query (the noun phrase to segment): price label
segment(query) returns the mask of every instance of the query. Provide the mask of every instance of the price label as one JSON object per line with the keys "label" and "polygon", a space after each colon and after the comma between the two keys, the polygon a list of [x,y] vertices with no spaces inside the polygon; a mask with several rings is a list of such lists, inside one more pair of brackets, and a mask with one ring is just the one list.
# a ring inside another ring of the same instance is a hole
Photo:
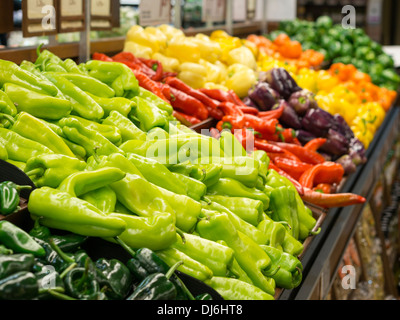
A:
{"label": "price label", "polygon": [[92,0],[91,3],[91,15],[96,16],[110,16],[111,8],[111,4],[110,0]]}
{"label": "price label", "polygon": [[144,1],[140,1],[139,10],[139,19],[142,26],[148,25],[169,24],[171,20],[171,5],[169,0],[148,0]]}
{"label": "price label", "polygon": [[27,37],[43,35],[51,35],[57,33],[57,4],[55,0],[26,0],[22,2],[22,26],[23,36]]}
{"label": "price label", "polygon": [[203,0],[202,11],[202,21],[205,22],[221,22],[225,20],[226,4],[226,0]]}
{"label": "price label", "polygon": [[28,19],[42,19],[44,16],[43,9],[47,6],[53,6],[55,1],[51,0],[27,0],[27,15]]}
{"label": "price label", "polygon": [[64,0],[60,2],[61,14],[61,16],[65,17],[70,16],[75,16],[82,15],[83,13],[83,0]]}

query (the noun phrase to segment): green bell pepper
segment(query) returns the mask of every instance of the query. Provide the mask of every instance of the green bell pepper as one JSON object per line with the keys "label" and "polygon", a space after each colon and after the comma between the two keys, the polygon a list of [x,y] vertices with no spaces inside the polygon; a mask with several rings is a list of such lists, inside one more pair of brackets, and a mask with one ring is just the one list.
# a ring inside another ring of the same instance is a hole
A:
{"label": "green bell pepper", "polygon": [[26,271],[20,271],[0,280],[0,299],[5,300],[29,300],[34,298],[38,296],[39,292],[38,284],[36,276],[32,272]]}
{"label": "green bell pepper", "polygon": [[29,190],[33,188],[29,186],[20,186],[11,181],[4,181],[0,183],[0,214],[5,215],[5,216],[13,213],[19,210],[20,194],[21,190]]}

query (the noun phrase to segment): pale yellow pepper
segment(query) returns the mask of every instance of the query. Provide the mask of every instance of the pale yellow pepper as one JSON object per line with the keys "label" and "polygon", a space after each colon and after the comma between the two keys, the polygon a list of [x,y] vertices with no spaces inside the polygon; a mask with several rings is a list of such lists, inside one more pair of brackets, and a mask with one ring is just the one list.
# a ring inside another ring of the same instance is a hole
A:
{"label": "pale yellow pepper", "polygon": [[192,41],[188,38],[183,38],[177,37],[179,38],[172,38],[168,43],[166,51],[166,55],[169,57],[173,57],[177,59],[182,63],[187,62],[192,62],[196,63],[200,60],[201,56],[201,52],[198,44]]}
{"label": "pale yellow pepper", "polygon": [[146,46],[144,46],[132,41],[125,41],[123,51],[130,52],[134,55],[139,58],[151,59],[153,52],[151,48]]}
{"label": "pale yellow pepper", "polygon": [[180,71],[177,77],[188,85],[195,89],[203,88],[206,82],[207,78],[207,68],[202,65],[197,63],[189,62],[185,62],[180,65]]}
{"label": "pale yellow pepper", "polygon": [[180,38],[178,37],[184,38],[185,36],[184,32],[181,30],[174,27],[170,25],[164,24],[161,25],[156,28],[158,29],[165,34],[166,38],[167,36],[168,41],[174,38]]}
{"label": "pale yellow pepper", "polygon": [[164,52],[167,46],[168,37],[159,29],[155,27],[149,26],[144,29],[145,33],[152,35],[156,38],[153,39],[157,39],[157,40],[159,47],[159,52]]}
{"label": "pale yellow pepper", "polygon": [[133,42],[134,42],[140,45],[151,48],[152,52],[152,53],[159,52],[160,48],[160,46],[159,42],[157,38],[158,37],[153,34],[145,32],[143,27],[142,27],[138,25],[135,25],[130,28],[128,32],[127,31],[126,41]]}
{"label": "pale yellow pepper", "polygon": [[180,63],[178,59],[172,57],[168,57],[158,52],[154,54],[153,53],[152,59],[160,61],[163,67],[163,70],[167,72],[172,72],[174,73],[179,71]]}
{"label": "pale yellow pepper", "polygon": [[238,64],[242,64],[246,66],[251,69],[255,70],[257,66],[257,64],[254,56],[251,50],[245,46],[241,46],[230,51],[227,55],[227,64],[229,65]]}
{"label": "pale yellow pepper", "polygon": [[257,80],[256,74],[254,70],[242,64],[234,64],[229,66],[227,72],[228,70],[228,77],[224,84],[228,89],[232,89],[241,99],[247,96],[249,91],[252,86],[256,84]]}
{"label": "pale yellow pepper", "polygon": [[222,54],[222,51],[220,46],[217,42],[213,41],[206,35],[199,33],[194,36],[191,40],[198,45],[201,54],[201,58],[212,63],[214,63],[220,59]]}

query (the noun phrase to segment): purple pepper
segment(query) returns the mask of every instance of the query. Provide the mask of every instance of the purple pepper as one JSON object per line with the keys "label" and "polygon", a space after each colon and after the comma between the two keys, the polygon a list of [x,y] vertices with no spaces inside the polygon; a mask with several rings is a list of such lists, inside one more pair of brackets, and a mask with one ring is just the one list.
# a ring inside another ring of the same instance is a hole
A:
{"label": "purple pepper", "polygon": [[258,107],[248,96],[243,99],[243,103],[250,107],[253,107],[258,109]]}
{"label": "purple pepper", "polygon": [[345,155],[336,160],[336,163],[338,163],[342,165],[344,169],[345,175],[349,175],[355,172],[356,170],[356,165],[353,161],[352,157],[349,155]]}
{"label": "purple pepper", "polygon": [[248,96],[253,103],[257,106],[260,111],[267,111],[271,109],[275,104],[280,97],[279,93],[277,92],[273,89],[271,87],[268,83],[264,82],[258,82],[255,87],[249,90]]}
{"label": "purple pepper", "polygon": [[320,108],[316,109],[309,109],[304,116],[301,121],[303,129],[313,134],[318,137],[325,137],[335,121],[333,116],[327,112]]}
{"label": "purple pepper", "polygon": [[339,132],[346,137],[349,141],[354,138],[354,134],[350,127],[342,116],[338,114],[334,114],[335,124],[331,127],[335,130]]}
{"label": "purple pepper", "polygon": [[305,130],[301,129],[300,130],[296,130],[296,136],[298,140],[299,140],[302,145],[304,145],[310,141],[316,138],[316,136],[309,132]]}
{"label": "purple pepper", "polygon": [[349,149],[349,141],[342,135],[338,132],[332,129],[329,129],[326,137],[327,141],[326,142],[320,149],[325,152],[338,156],[341,156],[348,153]]}
{"label": "purple pepper", "polygon": [[280,100],[280,106],[283,106],[283,110],[282,114],[279,119],[279,121],[284,127],[288,127],[296,130],[302,128],[302,125],[299,117],[294,109],[289,103],[284,100]]}
{"label": "purple pepper", "polygon": [[287,101],[293,93],[302,90],[297,84],[296,82],[287,71],[283,68],[273,68],[265,73],[265,75],[263,75],[263,79],[275,90]]}
{"label": "purple pepper", "polygon": [[299,116],[303,116],[307,111],[308,109],[313,108],[315,108],[314,109],[318,107],[316,102],[314,98],[314,94],[311,92],[305,89],[296,92],[291,95],[288,101],[290,105],[294,108],[296,112]]}

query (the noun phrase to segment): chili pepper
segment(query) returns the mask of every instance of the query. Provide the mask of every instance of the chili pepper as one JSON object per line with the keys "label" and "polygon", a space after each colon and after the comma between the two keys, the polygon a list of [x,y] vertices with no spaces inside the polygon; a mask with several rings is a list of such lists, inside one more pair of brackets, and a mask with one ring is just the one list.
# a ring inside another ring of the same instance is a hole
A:
{"label": "chili pepper", "polygon": [[14,253],[13,250],[10,249],[3,245],[0,245],[0,255],[12,255]]}
{"label": "chili pepper", "polygon": [[163,127],[168,123],[166,116],[162,112],[156,105],[149,101],[136,96],[133,100],[136,104],[136,107],[133,113],[139,121],[140,125],[139,124],[140,129],[146,132],[153,128],[158,127]]}
{"label": "chili pepper", "polygon": [[[0,69],[1,73],[0,82],[1,86],[3,86],[7,83],[21,87],[25,88],[28,92],[33,91],[37,93],[49,96],[57,96],[57,90],[55,90],[54,86],[48,84],[48,83],[41,81],[41,79],[30,72],[23,69],[13,62],[0,59]],[[12,102],[14,100],[11,98]]]}
{"label": "chili pepper", "polygon": [[299,181],[299,180],[303,173],[312,168],[313,168],[313,165],[302,162],[294,161],[290,159],[284,158],[278,156],[273,159],[274,164],[279,168],[287,173],[295,179]]}
{"label": "chili pepper", "polygon": [[75,61],[69,58],[66,59],[62,61],[62,66],[68,73],[83,74],[84,74],[83,72],[75,62]]}
{"label": "chili pepper", "polygon": [[170,89],[171,93],[171,97],[170,102],[174,109],[193,116],[201,120],[205,120],[208,118],[209,114],[207,109],[201,101],[189,95],[184,92],[171,87]]}
{"label": "chili pepper", "polygon": [[139,83],[140,87],[142,87],[155,95],[166,102],[169,102],[169,97],[166,97],[162,90],[155,81],[154,81],[149,77],[143,73],[138,71],[133,71],[135,76],[137,79]]}
{"label": "chili pepper", "polygon": [[185,190],[185,194],[189,197],[197,201],[201,201],[199,200],[205,195],[207,190],[207,186],[202,182],[189,176],[187,176],[183,174],[172,172],[172,175],[182,183],[183,187]]}
{"label": "chili pepper", "polygon": [[165,111],[170,115],[171,115],[173,111],[173,107],[167,102],[155,94],[146,89],[140,86],[139,91],[139,97],[149,101],[153,103],[160,109]]}
{"label": "chili pepper", "polygon": [[325,158],[321,155],[311,150],[304,148],[304,147],[293,144],[281,142],[270,142],[292,153],[296,156],[302,161],[306,163],[313,164],[317,164],[325,162]]}
{"label": "chili pepper", "polygon": [[60,76],[68,80],[83,91],[95,96],[103,98],[110,98],[115,97],[115,91],[110,87],[104,83],[93,77],[84,74],[70,73],[56,73]]}
{"label": "chili pepper", "polygon": [[333,193],[332,192],[332,186],[330,184],[322,183],[320,184],[318,184],[314,189],[313,187],[313,191],[316,191],[321,192],[327,194]]}
{"label": "chili pepper", "polygon": [[105,167],[90,171],[79,171],[72,174],[66,177],[61,183],[58,188],[60,191],[65,192],[69,194],[74,197],[78,197],[89,192],[109,185],[114,182],[122,180],[127,174],[120,169],[113,167]]}
{"label": "chili pepper", "polygon": [[66,78],[61,75],[57,73],[46,72],[44,74],[51,82],[55,84],[71,103],[73,111],[82,117],[86,119],[93,120],[99,120],[104,116],[104,112],[100,105],[95,102],[92,98],[81,89]]}
{"label": "chili pepper", "polygon": [[25,167],[25,162],[17,161],[9,159],[8,159],[5,161],[13,165],[22,171],[24,171]]}
{"label": "chili pepper", "polygon": [[[75,143],[74,143],[63,137],[62,139],[69,148],[79,160],[83,160],[86,158],[87,154],[85,149],[81,146]],[[60,127],[61,131],[63,130]]]}
{"label": "chili pepper", "polygon": [[199,123],[202,121],[197,118],[174,110],[173,112],[173,116],[179,121],[184,124],[188,126],[191,126]]}
{"label": "chili pepper", "polygon": [[223,90],[217,89],[208,89],[202,88],[198,90],[203,93],[212,99],[222,102],[228,102],[235,103],[231,96],[229,92]]}
{"label": "chili pepper", "polygon": [[26,271],[31,271],[34,263],[34,258],[35,258],[33,254],[13,254],[9,255],[0,255],[0,279],[5,278],[17,272]]}
{"label": "chili pepper", "polygon": [[282,116],[284,109],[284,104],[279,104],[277,108],[273,107],[272,110],[260,112],[259,111],[258,115],[260,118],[269,119],[278,119]]}
{"label": "chili pepper", "polygon": [[225,300],[274,300],[273,295],[269,294],[255,286],[240,280],[231,278],[221,277],[214,277],[205,283],[218,292]]}
{"label": "chili pepper", "polygon": [[171,165],[168,169],[172,172],[180,174],[202,181],[202,180],[207,172],[202,170],[200,165],[198,165],[194,164],[189,161],[185,161],[187,162],[178,163],[178,164]]}
{"label": "chili pepper", "polygon": [[18,112],[24,111],[36,117],[45,119],[56,120],[60,119],[65,116],[69,115],[72,110],[72,103],[66,99],[51,96],[33,91],[18,85],[11,83],[6,83],[4,86],[4,91],[14,103]]}
{"label": "chili pepper", "polygon": [[[221,148],[224,152],[226,157],[243,156],[247,156],[247,152],[246,152],[245,148],[239,139],[229,131],[223,130],[220,135],[220,139],[219,140]],[[247,147],[247,144],[244,145]]]}
{"label": "chili pepper", "polygon": [[105,61],[112,62],[113,60],[113,59],[102,53],[95,52],[94,54],[93,52],[92,59],[95,60]]}
{"label": "chili pepper", "polygon": [[78,198],[74,197],[67,193],[59,190],[46,187],[42,187],[33,191],[30,196],[28,204],[28,208],[33,219],[41,218],[42,224],[51,228],[69,231],[75,233],[86,236],[111,237],[121,234],[126,229],[126,223],[119,218],[107,216],[94,206],[87,202]]}
{"label": "chili pepper", "polygon": [[13,116],[14,116],[18,113],[17,109],[12,101],[4,91],[0,90],[0,112],[3,113]]}
{"label": "chili pepper", "polygon": [[43,45],[44,44],[40,44],[37,48],[36,52],[37,54],[37,58],[35,62],[35,65],[39,66],[43,72],[44,71],[64,72],[66,71],[62,65],[62,61],[59,57],[48,50],[44,49],[41,53],[40,51]]}
{"label": "chili pepper", "polygon": [[311,140],[304,145],[304,148],[314,151],[316,151],[326,143],[327,139],[323,138],[316,138]]}
{"label": "chili pepper", "polygon": [[[161,250],[166,248],[176,241],[176,231],[174,217],[169,213],[161,213],[155,214],[151,217],[142,217],[124,214],[112,213],[109,216],[125,221],[126,225],[126,229],[118,237],[132,248],[140,248],[145,246],[152,250]],[[112,239],[106,238],[111,241],[114,242]]]}
{"label": "chili pepper", "polygon": [[262,201],[264,206],[264,210],[268,209],[269,203],[269,197],[264,193],[254,188],[250,188],[237,181],[233,179],[227,178],[220,178],[217,183],[211,186],[207,189],[207,194],[214,195],[220,195],[234,197],[246,197],[251,199],[258,200]]}
{"label": "chili pepper", "polygon": [[245,197],[232,197],[217,195],[208,195],[205,197],[209,200],[220,204],[228,209],[245,221],[253,225],[253,226],[257,226],[261,220],[262,215],[263,211],[263,205],[262,201],[249,198]]}
{"label": "chili pepper", "polygon": [[136,75],[129,67],[122,63],[116,62],[112,62],[96,60],[91,60],[85,63],[85,67],[88,71],[89,75],[105,83],[111,87],[115,92],[115,96],[120,97],[124,97],[130,99],[135,96],[139,93],[139,83]]}
{"label": "chili pepper", "polygon": [[66,155],[71,157],[75,157],[75,156],[62,139],[59,135],[58,135],[52,130],[41,120],[25,112],[20,112],[17,117],[11,128],[11,130],[15,132],[28,139],[38,142],[47,147],[55,153],[60,154]]}
{"label": "chili pepper", "polygon": [[256,116],[248,114],[244,114],[244,118],[245,124],[248,127],[252,128],[256,131],[262,133],[270,134],[274,134],[276,132],[276,128],[278,123],[278,119],[270,119],[260,118]]}
{"label": "chili pepper", "polygon": [[288,231],[285,227],[286,223],[281,221],[280,222],[272,220],[269,216],[265,215],[264,214],[264,218],[257,226],[257,228],[263,233],[268,236],[266,244],[275,247],[283,246],[282,245],[286,237],[286,235]]}
{"label": "chili pepper", "polygon": [[302,273],[303,267],[300,261],[295,257],[271,246],[261,246],[264,251],[266,252],[273,262],[280,267],[278,271],[273,277],[278,287],[286,289],[292,289],[297,287],[301,283],[302,277]]}
{"label": "chili pepper", "polygon": [[[137,250],[134,254],[132,258],[128,260],[126,264],[128,268],[132,274],[135,280],[142,281],[151,274],[158,273],[162,273],[164,274],[168,272],[169,266],[153,251],[149,249],[144,247]],[[174,284],[177,290],[177,295],[176,300],[185,300],[192,295],[190,292],[176,274],[173,274],[170,279]]]}
{"label": "chili pepper", "polygon": [[155,81],[161,81],[163,77],[164,74],[162,62],[158,61],[159,60],[140,58],[141,57],[137,58],[143,63],[150,69],[155,71],[155,74],[150,78]]}
{"label": "chili pepper", "polygon": [[137,287],[133,293],[126,300],[174,300],[177,295],[176,286],[175,288],[174,283],[169,280],[172,275],[175,271],[183,262],[181,261],[173,265],[170,269],[166,274],[161,273],[157,273],[150,275],[143,280]]}
{"label": "chili pepper", "polygon": [[13,182],[9,181],[5,181],[0,184],[0,214],[5,215],[5,216],[11,214],[15,212],[19,209],[20,197],[20,192],[23,190],[29,190],[33,188],[29,185],[23,186],[18,185]]}
{"label": "chili pepper", "polygon": [[343,166],[337,163],[333,162],[325,162],[314,166],[303,173],[299,179],[299,183],[305,187],[311,189],[316,185],[320,183],[330,183],[328,184],[339,183],[342,179],[344,174],[344,170]]}
{"label": "chili pepper", "polygon": [[108,125],[112,125],[116,127],[120,130],[121,134],[122,143],[131,140],[146,140],[146,134],[141,130],[131,121],[126,117],[118,111],[112,110],[109,115],[106,119],[104,119],[102,123]]}
{"label": "chili pepper", "polygon": [[222,245],[215,242],[195,235],[184,233],[184,241],[178,236],[176,241],[171,248],[175,248],[184,253],[193,259],[201,263],[211,269],[213,276],[227,276],[228,268],[231,264],[233,260],[234,252],[231,248]]}
{"label": "chili pepper", "polygon": [[254,147],[258,149],[258,150],[262,150],[269,153],[276,153],[281,154],[285,152],[280,148],[270,143],[265,140],[255,139],[254,142]]}
{"label": "chili pepper", "polygon": [[156,252],[157,255],[170,266],[180,261],[184,261],[182,265],[178,267],[178,270],[201,281],[212,278],[213,274],[210,268],[206,266],[198,261],[190,257],[181,251],[175,248],[169,247],[169,248]]}
{"label": "chili pepper", "polygon": [[129,270],[126,265],[117,259],[112,259],[108,260],[103,258],[101,258],[95,261],[95,266],[100,272],[102,276],[99,281],[99,285],[103,288],[106,287],[105,291],[103,291],[109,299],[118,300],[124,299],[128,294],[132,284],[133,278]]}
{"label": "chili pepper", "polygon": [[85,148],[87,155],[93,155],[95,151],[99,155],[105,154],[106,155],[113,153],[123,152],[100,133],[92,129],[88,128],[76,119],[72,118],[62,118],[59,123],[62,128],[63,132],[69,140]]}
{"label": "chili pepper", "polygon": [[100,210],[105,213],[110,213],[115,211],[116,202],[117,200],[115,192],[108,186],[106,186],[90,191],[79,197],[95,206]]}
{"label": "chili pepper", "polygon": [[269,165],[269,168],[279,174],[279,175],[284,177],[288,179],[294,186],[297,192],[301,195],[305,194],[304,193],[304,189],[302,185],[296,180],[291,176],[284,171],[280,169],[271,162]]}
{"label": "chili pepper", "polygon": [[8,221],[2,220],[0,223],[0,242],[12,250],[16,253],[28,253],[32,254],[36,257],[44,257],[45,253],[44,249],[26,232],[19,227]]}
{"label": "chili pepper", "polygon": [[96,96],[88,92],[85,92],[103,109],[104,113],[104,117],[108,117],[109,115],[112,111],[116,111],[120,113],[124,116],[127,117],[128,115],[134,107],[134,102],[126,98],[122,97],[113,97],[109,98],[101,97]]}
{"label": "chili pepper", "polygon": [[37,280],[35,276],[32,272],[26,271],[20,271],[0,280],[0,299],[5,300],[29,300],[35,298],[38,294],[38,285]]}
{"label": "chili pepper", "polygon": [[297,206],[295,196],[295,191],[287,187],[280,187],[272,190],[270,196],[270,210],[272,210],[272,219],[276,221],[284,221],[288,223],[290,227],[291,232],[294,238],[298,239],[299,235],[299,219],[297,213]]}
{"label": "chili pepper", "polygon": [[275,293],[275,284],[273,279],[267,277],[263,274],[263,270],[268,268],[271,262],[269,258],[258,245],[249,238],[237,231],[226,213],[218,213],[213,215],[212,215],[207,219],[201,220],[197,225],[197,230],[201,237],[215,241],[221,240],[225,241],[228,246],[234,250],[236,259],[240,266],[247,274],[254,284],[255,286],[272,295]]}
{"label": "chili pepper", "polygon": [[64,292],[65,290],[64,284],[63,280],[58,272],[46,266],[43,266],[40,271],[34,272],[35,276],[37,280],[39,291],[37,298],[39,300],[49,300],[53,297],[49,291]]}
{"label": "chili pepper", "polygon": [[[240,266],[236,259],[234,257],[232,264],[228,269],[229,272],[228,277],[228,278],[232,278],[237,279],[250,284],[253,285],[253,283],[246,273]],[[226,246],[227,246],[225,242],[223,241],[218,241],[218,243],[220,243]]]}
{"label": "chili pepper", "polygon": [[366,199],[363,197],[355,194],[349,193],[328,194],[324,194],[312,190],[305,187],[304,191],[304,195],[302,195],[302,199],[305,201],[324,208],[341,207],[349,206],[354,205],[365,203]]}

